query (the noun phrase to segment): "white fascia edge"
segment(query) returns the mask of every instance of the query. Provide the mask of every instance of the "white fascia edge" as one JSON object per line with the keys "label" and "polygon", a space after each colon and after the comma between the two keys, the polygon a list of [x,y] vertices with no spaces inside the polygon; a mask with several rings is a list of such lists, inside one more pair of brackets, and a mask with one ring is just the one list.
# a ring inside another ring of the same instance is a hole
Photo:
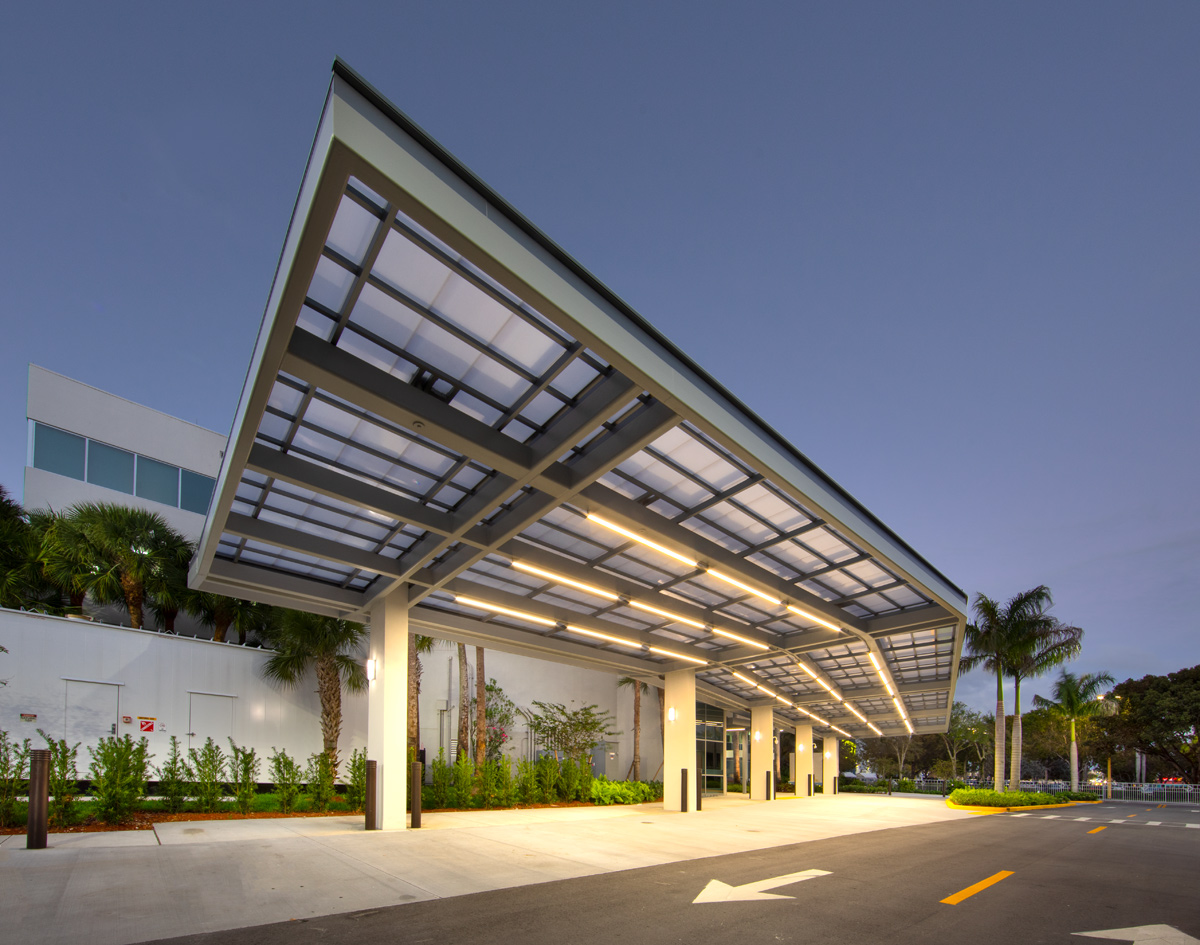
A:
{"label": "white fascia edge", "polygon": [[721,396],[674,355],[643,332],[519,228],[356,91],[344,78],[333,78],[332,109],[337,140],[404,189],[417,202],[556,307],[573,322],[568,331],[595,339],[597,351],[685,417],[701,418],[741,447],[759,469],[796,487],[821,514],[932,593],[951,613],[966,614],[960,593],[823,484],[758,427],[749,423]]}

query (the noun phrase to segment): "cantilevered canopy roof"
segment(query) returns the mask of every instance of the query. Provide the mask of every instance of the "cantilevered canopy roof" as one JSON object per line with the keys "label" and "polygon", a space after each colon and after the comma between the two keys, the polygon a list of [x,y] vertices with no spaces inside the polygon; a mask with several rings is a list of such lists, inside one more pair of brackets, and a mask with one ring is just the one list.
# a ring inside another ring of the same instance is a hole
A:
{"label": "cantilevered canopy roof", "polygon": [[768,700],[784,716],[861,737],[945,728],[962,638],[964,593],[343,64],[337,62],[191,578],[204,589],[335,615],[364,618],[380,595],[409,584],[412,626],[431,634],[647,678],[685,666],[697,669],[700,698],[739,709]]}

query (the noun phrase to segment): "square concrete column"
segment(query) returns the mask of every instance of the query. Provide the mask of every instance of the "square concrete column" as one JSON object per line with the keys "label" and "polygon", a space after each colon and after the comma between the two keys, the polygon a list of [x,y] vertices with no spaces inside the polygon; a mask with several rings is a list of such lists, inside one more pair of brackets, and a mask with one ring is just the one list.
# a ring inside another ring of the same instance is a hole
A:
{"label": "square concrete column", "polygon": [[[685,669],[664,674],[666,718],[664,733],[664,765],[663,770],[664,810],[695,812],[697,724],[695,670]],[[681,773],[684,769],[688,772],[686,794],[683,787]]]}
{"label": "square concrete column", "polygon": [[836,736],[832,734],[823,738],[823,791],[827,796],[836,793],[835,780],[840,774],[839,742]]}
{"label": "square concrete column", "polygon": [[795,768],[794,772],[795,792],[798,797],[812,796],[813,760],[813,740],[811,724],[795,725]]}
{"label": "square concrete column", "polygon": [[408,587],[403,585],[376,602],[371,611],[368,659],[374,660],[375,679],[369,682],[367,733],[367,757],[377,762],[377,828],[382,829],[405,829],[408,773],[407,748],[407,691],[409,634],[408,619]]}
{"label": "square concrete column", "polygon": [[[771,800],[774,796],[774,723],[773,706],[768,705],[751,709],[751,723],[749,731],[750,760],[749,797],[754,800]],[[770,789],[768,794],[768,776],[771,776]]]}

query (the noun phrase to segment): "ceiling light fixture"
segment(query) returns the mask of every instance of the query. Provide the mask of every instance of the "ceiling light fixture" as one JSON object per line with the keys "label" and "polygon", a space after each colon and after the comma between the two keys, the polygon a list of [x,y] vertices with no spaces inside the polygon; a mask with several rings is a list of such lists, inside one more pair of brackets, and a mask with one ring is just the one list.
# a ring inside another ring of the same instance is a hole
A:
{"label": "ceiling light fixture", "polygon": [[604,640],[619,645],[641,650],[642,645],[640,642],[568,624],[564,628],[571,632]]}
{"label": "ceiling light fixture", "polygon": [[740,642],[747,645],[752,646],[765,651],[770,649],[768,645],[753,640],[727,630],[713,627],[710,631],[714,634]]}
{"label": "ceiling light fixture", "polygon": [[787,604],[786,609],[804,618],[834,631],[841,632],[842,628],[836,624],[792,604]]}
{"label": "ceiling light fixture", "polygon": [[706,570],[707,574],[717,579],[725,582],[776,606],[781,606],[783,602],[779,599],[756,589],[748,585],[737,579],[711,568]]}
{"label": "ceiling light fixture", "polygon": [[459,603],[469,607],[491,611],[525,620],[539,624],[552,627],[557,625],[558,621],[469,597],[456,595],[454,599]]}
{"label": "ceiling light fixture", "polygon": [[647,648],[652,652],[662,655],[702,665],[708,665],[708,661],[698,658],[653,646]]}
{"label": "ceiling light fixture", "polygon": [[641,602],[630,600],[629,602],[630,606],[649,612],[673,621],[679,623],[701,629],[707,629],[705,624]]}
{"label": "ceiling light fixture", "polygon": [[591,521],[627,538],[653,549],[693,568],[699,567],[697,562],[685,556],[663,546],[634,532],[589,511],[586,515],[587,520]]}
{"label": "ceiling light fixture", "polygon": [[526,563],[518,560],[511,561],[513,567],[557,583],[573,587],[591,594],[610,600],[619,600],[619,595],[602,589]]}
{"label": "ceiling light fixture", "polygon": [[876,727],[873,723],[867,722],[868,727],[875,732],[877,736],[882,736],[882,733],[880,729]]}
{"label": "ceiling light fixture", "polygon": [[756,686],[757,685],[754,681],[742,674],[735,671],[731,674],[738,679],[752,686]]}

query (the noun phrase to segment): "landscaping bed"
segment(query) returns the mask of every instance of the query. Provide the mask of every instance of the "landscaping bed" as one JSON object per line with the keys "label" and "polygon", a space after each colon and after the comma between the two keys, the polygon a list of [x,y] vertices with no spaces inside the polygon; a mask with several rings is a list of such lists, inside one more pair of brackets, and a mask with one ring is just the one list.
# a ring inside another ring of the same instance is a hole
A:
{"label": "landscaping bed", "polygon": [[1076,792],[1063,792],[1056,794],[1041,792],[1012,791],[1002,792],[985,789],[959,789],[952,792],[947,798],[947,804],[954,807],[991,809],[998,810],[1029,809],[1070,806],[1076,803],[1096,803],[1096,797],[1090,793]]}

